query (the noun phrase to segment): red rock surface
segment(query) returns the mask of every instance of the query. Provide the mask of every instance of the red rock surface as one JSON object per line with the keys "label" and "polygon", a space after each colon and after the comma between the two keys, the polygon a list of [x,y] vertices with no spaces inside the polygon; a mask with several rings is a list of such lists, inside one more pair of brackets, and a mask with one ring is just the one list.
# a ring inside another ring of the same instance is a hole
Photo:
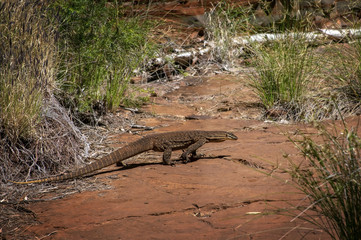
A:
{"label": "red rock surface", "polygon": [[[30,204],[29,208],[36,214],[39,224],[26,227],[24,232],[29,239],[197,239],[292,239],[330,239],[324,232],[300,219],[291,222],[293,217],[282,213],[303,201],[304,195],[298,192],[291,182],[290,176],[285,171],[290,164],[283,156],[286,152],[292,159],[299,159],[296,149],[288,138],[298,131],[316,131],[308,125],[285,125],[259,121],[262,110],[259,106],[259,101],[248,87],[243,76],[218,75],[205,78],[189,78],[182,82],[152,83],[157,96],[152,99],[152,103],[143,108],[149,115],[138,120],[140,124],[157,127],[156,131],[161,132],[196,129],[205,130],[225,130],[234,132],[240,140],[206,144],[199,150],[207,157],[187,164],[178,163],[175,167],[161,165],[161,154],[146,153],[129,160],[130,163],[146,163],[119,169],[114,166],[105,169],[106,172],[80,181],[90,181],[111,186],[108,190],[87,191],[71,195],[62,199]],[[166,3],[162,5],[167,12],[184,16],[201,15],[212,1],[184,1],[184,4],[173,4]],[[129,142],[138,137],[126,135],[111,137],[116,142]],[[186,120],[187,116],[194,116],[204,120]],[[350,125],[356,125],[357,119],[350,119]],[[174,160],[180,155],[179,151],[173,154]],[[222,158],[218,155],[227,155]]]}
{"label": "red rock surface", "polygon": [[[284,171],[289,165],[283,154],[287,152],[294,160],[298,158],[296,149],[286,136],[294,136],[296,131],[314,131],[311,127],[303,125],[284,125],[254,120],[244,120],[233,110],[226,114],[214,111],[215,115],[209,114],[210,119],[185,121],[182,116],[190,113],[180,111],[177,118],[169,117],[175,112],[157,108],[160,100],[166,96],[170,106],[187,106],[186,102],[178,101],[181,93],[192,93],[192,98],[207,97],[214,99],[217,95],[229,98],[236,96],[232,91],[243,86],[242,79],[235,80],[224,75],[216,78],[207,78],[207,81],[198,81],[195,86],[184,86],[173,92],[161,94],[163,90],[159,86],[157,99],[153,99],[154,103],[144,110],[155,107],[155,116],[144,118],[140,122],[149,126],[162,126],[156,132],[197,129],[204,130],[223,130],[232,131],[239,137],[239,141],[228,141],[220,143],[208,143],[200,149],[200,153],[205,153],[205,158],[186,164],[179,163],[174,167],[161,165],[161,155],[152,153],[143,154],[127,161],[131,167],[120,169],[114,166],[105,169],[106,172],[81,181],[90,181],[110,185],[112,189],[78,193],[59,200],[30,204],[29,208],[36,214],[39,224],[26,229],[29,238],[62,239],[293,239],[329,239],[325,233],[302,220],[291,221],[292,217],[280,213],[303,201],[304,195],[299,193],[290,181],[290,176]],[[125,135],[111,138],[118,142],[126,142],[135,139]],[[180,150],[172,155],[175,160],[180,156]],[[212,108],[213,103],[210,99],[207,107]],[[245,97],[244,101],[252,101],[253,98]],[[214,86],[222,86],[222,93],[218,88]],[[226,155],[223,159],[218,155]]]}

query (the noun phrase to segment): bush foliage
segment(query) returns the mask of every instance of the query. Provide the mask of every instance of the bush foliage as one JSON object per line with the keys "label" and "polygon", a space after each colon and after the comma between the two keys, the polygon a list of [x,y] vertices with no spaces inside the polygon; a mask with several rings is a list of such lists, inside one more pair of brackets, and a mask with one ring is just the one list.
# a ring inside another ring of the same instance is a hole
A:
{"label": "bush foliage", "polygon": [[125,19],[116,1],[110,2],[103,0],[99,1],[83,0],[58,0],[54,6],[54,10],[57,14],[57,21],[59,24],[59,41],[60,63],[58,78],[58,82],[67,95],[67,105],[74,107],[76,111],[82,112],[91,110],[94,104],[98,102],[105,103],[108,109],[116,108],[126,98],[125,94],[128,87],[129,80],[135,70],[151,52],[152,48],[148,40],[148,31],[151,25],[140,16]]}
{"label": "bush foliage", "polygon": [[[139,17],[124,17],[116,1],[111,2],[107,1],[74,0],[14,1],[7,0],[0,3],[0,159],[0,180],[4,182],[10,179],[36,177],[57,172],[76,162],[82,163],[82,150],[87,151],[87,140],[80,132],[58,101],[65,103],[75,111],[90,111],[95,103],[101,103],[109,109],[117,108],[121,101],[132,103],[127,97],[128,82],[134,71],[151,51],[147,36],[150,24]],[[53,97],[57,92],[57,98]]]}

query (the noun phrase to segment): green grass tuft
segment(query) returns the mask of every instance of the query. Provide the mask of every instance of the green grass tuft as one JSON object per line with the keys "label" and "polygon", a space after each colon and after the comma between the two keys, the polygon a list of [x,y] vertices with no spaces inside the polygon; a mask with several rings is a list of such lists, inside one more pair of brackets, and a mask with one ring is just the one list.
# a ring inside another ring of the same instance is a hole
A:
{"label": "green grass tuft", "polygon": [[[348,129],[344,123],[343,131],[337,134],[333,134],[320,125],[319,128],[319,133],[323,141],[321,144],[307,136],[303,136],[303,139],[297,143],[297,146],[305,157],[305,161],[301,164],[292,163],[292,169],[290,173],[298,188],[306,194],[310,203],[298,216],[318,226],[330,235],[332,239],[336,239],[353,240],[360,239],[361,231],[361,140],[357,133],[357,129]],[[308,212],[315,212],[319,214],[318,216]],[[324,216],[319,219],[319,215]]]}
{"label": "green grass tuft", "polygon": [[301,101],[302,97],[307,93],[307,87],[312,73],[316,70],[313,61],[314,56],[306,41],[301,34],[298,36],[289,36],[271,43],[263,44],[254,43],[251,47],[251,51],[255,54],[255,59],[253,60],[253,64],[255,71],[251,78],[251,85],[255,90],[262,102],[267,108],[271,108],[277,104],[287,104],[293,102]]}

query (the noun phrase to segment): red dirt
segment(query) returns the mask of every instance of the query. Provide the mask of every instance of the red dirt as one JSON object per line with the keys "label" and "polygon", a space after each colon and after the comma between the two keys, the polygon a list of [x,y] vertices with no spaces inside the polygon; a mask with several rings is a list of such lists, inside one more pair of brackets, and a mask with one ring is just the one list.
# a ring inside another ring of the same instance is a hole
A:
{"label": "red dirt", "polygon": [[[239,137],[239,141],[228,141],[220,143],[209,143],[201,148],[200,152],[205,154],[205,158],[186,164],[179,163],[174,167],[161,165],[161,155],[152,153],[143,154],[127,161],[130,166],[125,168],[109,167],[105,173],[90,177],[87,180],[110,185],[111,189],[80,193],[58,200],[30,204],[29,208],[37,215],[38,225],[28,227],[26,231],[30,238],[48,236],[44,239],[329,239],[325,233],[304,221],[298,220],[291,222],[292,217],[281,215],[281,213],[302,201],[303,197],[291,184],[290,177],[284,170],[288,168],[288,161],[281,156],[285,153],[296,159],[297,152],[286,136],[294,134],[297,129],[303,131],[314,131],[311,127],[300,125],[283,125],[255,120],[241,120],[241,115],[234,105],[230,105],[231,110],[227,113],[210,110],[216,101],[223,97],[235,102],[238,94],[233,94],[236,88],[241,94],[244,84],[241,79],[224,75],[213,78],[205,78],[194,86],[184,85],[174,92],[160,94],[162,87],[158,88],[158,95],[151,104],[143,109],[155,113],[154,117],[141,119],[140,123],[150,126],[163,126],[157,132],[197,129],[204,130],[223,130],[232,131]],[[206,120],[184,120],[183,116],[190,114],[201,114],[196,110],[199,101],[210,111]],[[112,139],[122,142],[130,141],[129,135],[122,135]],[[190,101],[194,98],[193,107],[179,97],[186,94]],[[172,117],[175,109],[180,109],[176,118]],[[256,100],[252,97],[245,97],[244,102]],[[178,159],[180,151],[173,154],[173,158]],[[168,106],[163,102],[167,98]],[[220,94],[219,85],[223,90]],[[272,172],[271,176],[264,174]]]}
{"label": "red dirt", "polygon": [[[233,132],[239,137],[239,141],[228,141],[220,143],[209,143],[201,148],[200,152],[205,154],[205,158],[186,164],[179,163],[174,167],[161,165],[161,154],[155,153],[142,154],[128,161],[129,167],[120,168],[113,166],[108,168],[102,173],[80,181],[91,181],[112,186],[108,190],[87,191],[71,195],[63,199],[29,204],[28,208],[36,214],[39,224],[26,227],[24,233],[31,239],[229,239],[330,239],[323,231],[299,219],[291,222],[292,217],[282,213],[303,201],[304,195],[298,192],[292,184],[290,177],[285,171],[289,163],[283,156],[286,152],[293,159],[299,158],[295,148],[288,138],[298,132],[316,131],[308,125],[285,125],[259,120],[262,114],[259,101],[248,87],[243,76],[216,75],[211,77],[192,78],[166,83],[151,83],[144,86],[154,87],[157,97],[152,98],[152,103],[141,109],[149,114],[139,118],[138,124],[157,127],[154,132],[162,132],[197,129],[202,130],[225,130]],[[115,142],[132,142],[136,137],[125,134],[111,137]],[[197,11],[189,5],[172,9],[186,15],[185,10]],[[180,151],[173,154],[173,158],[178,159]],[[357,119],[350,119],[351,124],[356,124]],[[189,118],[195,118],[200,120],[185,120]]]}
{"label": "red dirt", "polygon": [[[203,159],[187,164],[179,164],[175,167],[154,164],[98,175],[99,181],[104,181],[112,186],[112,190],[107,190],[75,194],[65,199],[31,205],[30,209],[37,214],[40,225],[30,227],[28,231],[35,233],[39,237],[55,232],[50,239],[233,239],[278,239],[283,236],[287,239],[299,239],[307,233],[307,239],[325,239],[325,235],[301,221],[290,223],[291,217],[280,216],[276,213],[290,202],[295,204],[302,199],[302,195],[296,193],[295,188],[286,182],[289,176],[280,169],[288,167],[282,156],[283,152],[291,153],[296,152],[282,132],[292,131],[293,127],[284,127],[256,122],[217,119],[204,121],[191,121],[164,129],[166,131],[188,129],[220,129],[234,131],[240,140],[214,144],[208,144],[201,149],[206,156],[219,155],[230,155],[226,158]],[[281,179],[272,178],[258,171],[269,172],[278,165],[279,169],[272,175]],[[247,212],[261,212],[257,215],[247,215]],[[258,168],[245,165],[246,163],[264,167]]]}

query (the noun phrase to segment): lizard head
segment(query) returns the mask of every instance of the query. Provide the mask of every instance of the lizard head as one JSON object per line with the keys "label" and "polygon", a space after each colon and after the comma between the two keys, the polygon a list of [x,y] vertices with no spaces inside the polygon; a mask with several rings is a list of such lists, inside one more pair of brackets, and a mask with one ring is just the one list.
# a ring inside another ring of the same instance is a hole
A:
{"label": "lizard head", "polygon": [[214,131],[206,137],[208,140],[213,142],[229,140],[236,140],[239,138],[232,133],[224,131]]}
{"label": "lizard head", "polygon": [[228,132],[226,132],[226,136],[228,140],[238,140],[238,137],[232,133]]}

